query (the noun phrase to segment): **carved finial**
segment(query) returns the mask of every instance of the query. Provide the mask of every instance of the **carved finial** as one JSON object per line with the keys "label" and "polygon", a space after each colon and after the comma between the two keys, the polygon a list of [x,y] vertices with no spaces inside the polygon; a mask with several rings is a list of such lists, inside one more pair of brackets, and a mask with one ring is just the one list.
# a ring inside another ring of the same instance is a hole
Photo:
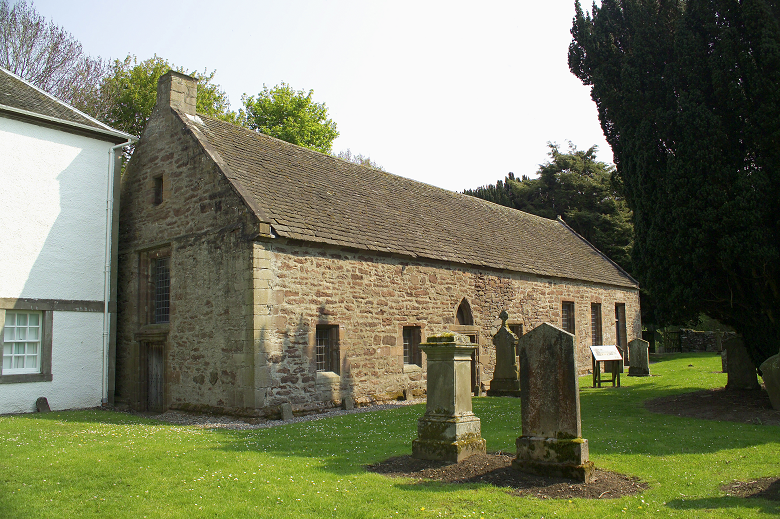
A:
{"label": "carved finial", "polygon": [[508,312],[507,314],[506,310],[502,310],[500,314],[499,313],[499,317],[502,321],[502,328],[506,328],[506,322],[508,319]]}

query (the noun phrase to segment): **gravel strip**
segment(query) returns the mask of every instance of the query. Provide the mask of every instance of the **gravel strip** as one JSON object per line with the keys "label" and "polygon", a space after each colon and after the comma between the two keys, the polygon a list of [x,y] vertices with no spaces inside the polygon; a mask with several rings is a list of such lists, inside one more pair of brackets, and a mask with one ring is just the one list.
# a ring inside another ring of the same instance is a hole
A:
{"label": "gravel strip", "polygon": [[258,418],[243,418],[225,415],[215,415],[192,413],[170,410],[160,414],[144,413],[131,413],[137,416],[177,425],[193,426],[198,428],[209,429],[245,430],[262,429],[283,425],[324,419],[343,415],[363,413],[397,408],[421,403],[425,403],[426,399],[415,399],[404,401],[398,401],[388,404],[373,405],[346,410],[336,408],[318,413],[296,416],[292,419],[287,421]]}

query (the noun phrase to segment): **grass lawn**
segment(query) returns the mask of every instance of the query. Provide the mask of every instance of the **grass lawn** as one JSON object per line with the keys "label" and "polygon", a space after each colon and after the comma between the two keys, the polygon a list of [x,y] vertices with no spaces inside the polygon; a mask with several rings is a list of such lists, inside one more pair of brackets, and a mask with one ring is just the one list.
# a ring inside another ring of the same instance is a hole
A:
{"label": "grass lawn", "polygon": [[[205,430],[159,423],[124,414],[100,411],[63,412],[0,417],[0,518],[150,517],[355,517],[455,517],[459,518],[566,517],[764,517],[780,515],[780,503],[765,500],[727,497],[719,488],[726,483],[780,475],[780,427],[699,420],[648,413],[641,403],[648,398],[724,386],[727,378],[720,372],[720,357],[712,354],[680,354],[651,365],[652,378],[621,377],[622,388],[592,389],[590,376],[580,378],[583,436],[589,440],[590,459],[600,468],[637,476],[651,485],[643,494],[617,499],[589,500],[548,500],[511,496],[508,491],[482,484],[453,485],[390,478],[362,470],[364,465],[411,452],[418,417],[425,411],[422,405],[351,415],[251,431]],[[489,451],[514,451],[514,440],[520,433],[520,410],[518,398],[474,398],[474,411],[480,418]]]}

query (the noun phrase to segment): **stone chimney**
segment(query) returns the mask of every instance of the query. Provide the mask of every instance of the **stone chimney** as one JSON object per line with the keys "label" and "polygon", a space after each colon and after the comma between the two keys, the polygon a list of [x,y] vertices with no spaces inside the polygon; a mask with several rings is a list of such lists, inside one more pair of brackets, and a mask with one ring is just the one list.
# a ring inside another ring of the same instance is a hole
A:
{"label": "stone chimney", "polygon": [[161,108],[169,107],[177,109],[187,114],[196,115],[196,107],[197,79],[187,75],[177,72],[171,70],[162,76],[158,80],[156,105]]}

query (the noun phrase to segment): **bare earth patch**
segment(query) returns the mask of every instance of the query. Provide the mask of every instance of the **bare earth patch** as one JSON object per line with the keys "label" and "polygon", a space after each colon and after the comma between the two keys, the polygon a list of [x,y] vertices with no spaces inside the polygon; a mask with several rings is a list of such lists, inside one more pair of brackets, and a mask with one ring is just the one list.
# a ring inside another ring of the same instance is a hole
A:
{"label": "bare earth patch", "polygon": [[757,498],[761,498],[773,501],[780,502],[780,478],[761,478],[761,479],[745,482],[736,481],[722,487],[721,488],[727,495],[736,497]]}
{"label": "bare earth patch", "polygon": [[417,479],[420,484],[433,480],[451,483],[487,483],[500,487],[512,489],[514,494],[520,496],[532,496],[542,499],[568,499],[579,498],[604,499],[636,494],[648,488],[647,484],[625,475],[596,469],[595,481],[587,485],[566,479],[543,477],[524,473],[511,468],[510,464],[514,456],[498,452],[472,456],[456,464],[436,461],[420,460],[407,456],[394,457],[383,462],[367,466],[367,470],[394,477],[403,477]]}
{"label": "bare earth patch", "polygon": [[745,390],[727,390],[723,388],[717,388],[653,399],[645,402],[645,407],[651,412],[702,419],[739,422],[760,425],[780,425],[780,412],[772,408],[768,394],[763,388],[755,391]]}

